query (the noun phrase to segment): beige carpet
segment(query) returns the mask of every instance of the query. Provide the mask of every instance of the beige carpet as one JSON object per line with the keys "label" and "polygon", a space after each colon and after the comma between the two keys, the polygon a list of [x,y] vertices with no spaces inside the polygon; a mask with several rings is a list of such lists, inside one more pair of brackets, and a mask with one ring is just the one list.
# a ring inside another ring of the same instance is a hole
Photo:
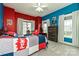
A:
{"label": "beige carpet", "polygon": [[65,44],[58,43],[51,41],[49,41],[48,48],[41,50],[33,54],[32,56],[79,56],[79,48],[74,47],[67,45],[63,45]]}

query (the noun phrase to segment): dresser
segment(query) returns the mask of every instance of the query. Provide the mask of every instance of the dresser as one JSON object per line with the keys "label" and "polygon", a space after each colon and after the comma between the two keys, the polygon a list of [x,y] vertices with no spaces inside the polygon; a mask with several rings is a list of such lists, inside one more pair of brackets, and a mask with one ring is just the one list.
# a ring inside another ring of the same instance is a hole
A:
{"label": "dresser", "polygon": [[49,26],[48,29],[48,40],[49,40],[57,42],[58,40],[58,28],[55,26]]}

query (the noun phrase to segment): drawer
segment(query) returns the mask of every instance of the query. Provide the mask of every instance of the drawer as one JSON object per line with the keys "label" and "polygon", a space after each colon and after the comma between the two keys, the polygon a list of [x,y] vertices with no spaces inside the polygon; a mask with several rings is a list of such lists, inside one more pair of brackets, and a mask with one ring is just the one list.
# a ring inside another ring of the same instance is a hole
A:
{"label": "drawer", "polygon": [[51,35],[58,35],[55,33],[56,34],[52,33],[49,34],[48,32],[49,37]]}
{"label": "drawer", "polygon": [[48,37],[48,39],[57,39],[54,37]]}
{"label": "drawer", "polygon": [[47,32],[51,32],[49,31],[54,32],[59,32],[56,30],[50,30]]}
{"label": "drawer", "polygon": [[59,40],[55,39],[49,38],[51,39],[47,39],[49,40],[57,42]]}
{"label": "drawer", "polygon": [[57,30],[57,28],[55,27],[53,28],[48,28],[49,30],[53,29],[51,30]]}

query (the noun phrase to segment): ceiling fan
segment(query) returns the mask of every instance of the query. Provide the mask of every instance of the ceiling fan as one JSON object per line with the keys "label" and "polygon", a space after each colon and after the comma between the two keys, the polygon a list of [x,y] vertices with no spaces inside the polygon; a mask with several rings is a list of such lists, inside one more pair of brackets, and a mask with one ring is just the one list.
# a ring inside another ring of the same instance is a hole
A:
{"label": "ceiling fan", "polygon": [[45,10],[42,8],[46,8],[47,6],[47,5],[39,3],[38,3],[35,5],[32,6],[36,8],[35,11],[41,12]]}

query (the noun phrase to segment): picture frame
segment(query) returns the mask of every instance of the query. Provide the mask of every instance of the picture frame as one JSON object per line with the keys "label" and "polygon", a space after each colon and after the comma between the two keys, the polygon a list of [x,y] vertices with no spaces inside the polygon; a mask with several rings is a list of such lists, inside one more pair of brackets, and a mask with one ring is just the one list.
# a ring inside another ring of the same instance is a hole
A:
{"label": "picture frame", "polygon": [[7,19],[7,25],[12,25],[13,23],[12,19]]}

